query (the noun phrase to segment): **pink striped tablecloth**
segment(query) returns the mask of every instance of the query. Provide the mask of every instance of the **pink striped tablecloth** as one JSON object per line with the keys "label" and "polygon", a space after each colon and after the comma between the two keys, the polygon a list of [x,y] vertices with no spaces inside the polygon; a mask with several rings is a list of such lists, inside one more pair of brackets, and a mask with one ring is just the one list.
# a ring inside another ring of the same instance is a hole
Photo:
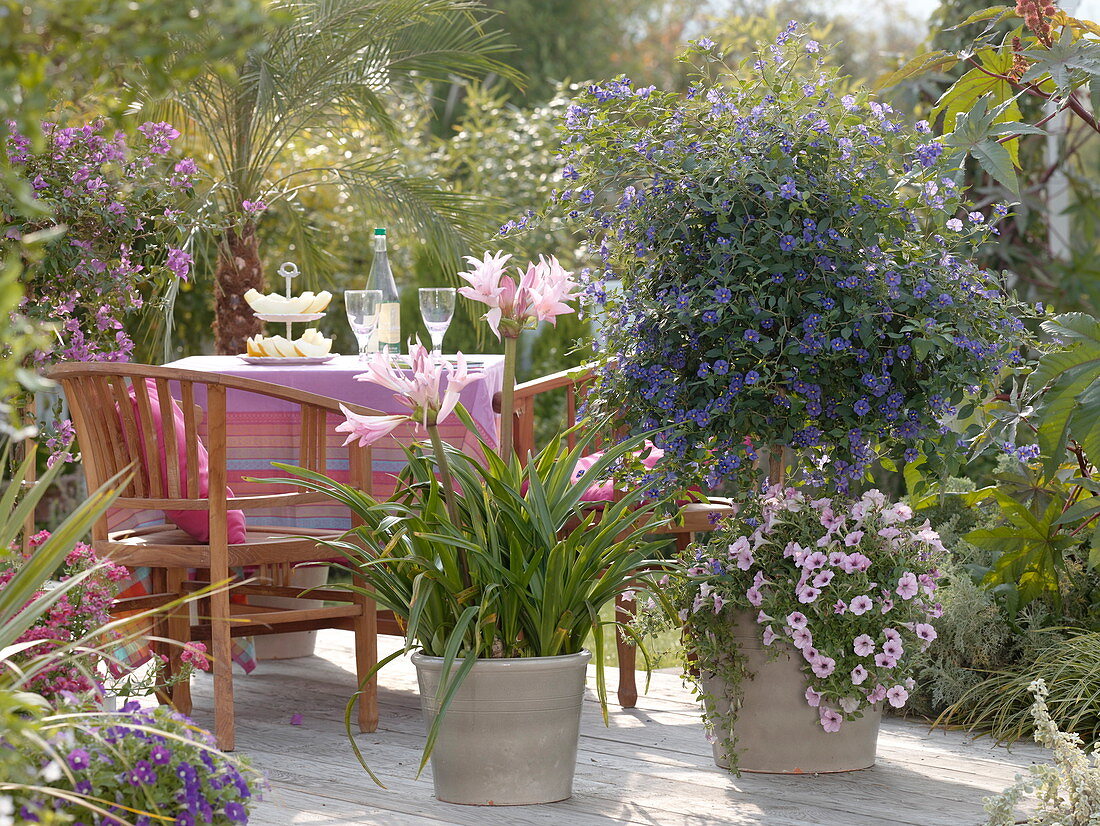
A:
{"label": "pink striped tablecloth", "polygon": [[[270,466],[273,461],[297,464],[299,444],[298,406],[232,390],[227,395],[228,480],[236,495],[276,493],[290,488],[246,481],[250,477],[269,477],[286,475]],[[389,413],[408,413],[390,390],[373,383],[354,380],[364,369],[357,356],[339,356],[324,365],[296,366],[249,365],[236,356],[195,356],[172,362],[168,367],[243,377],[316,393]],[[469,356],[471,370],[482,377],[463,388],[460,398],[487,443],[496,446],[499,416],[493,410],[494,396],[500,392],[503,382],[503,355]],[[345,508],[335,503],[288,510],[249,511],[249,518],[259,523],[321,529],[347,529],[351,522]],[[383,497],[394,491],[396,475],[406,465],[402,445],[408,445],[416,438],[411,424],[395,431],[393,436],[374,445],[374,495]],[[443,440],[471,455],[481,454],[478,440],[453,414],[439,426]],[[345,437],[334,430],[342,418],[331,415],[329,440],[330,476],[339,481],[347,481],[346,453],[338,449]],[[201,405],[206,401],[197,395],[196,402]]]}
{"label": "pink striped tablecloth", "polygon": [[[300,440],[299,406],[243,392],[227,392],[227,476],[235,496],[289,492],[297,488],[247,480],[251,478],[282,477],[287,475],[271,466],[273,461],[298,464]],[[373,383],[354,380],[364,369],[357,356],[339,356],[324,365],[294,366],[249,365],[237,356],[194,356],[171,362],[168,367],[243,377],[307,391],[390,413],[407,412],[389,390]],[[494,448],[498,443],[499,417],[493,410],[493,401],[503,385],[503,355],[468,356],[470,371],[481,375],[462,389],[460,400],[477,425],[481,437]],[[298,507],[249,510],[246,518],[254,524],[295,526],[308,529],[345,530],[351,527],[349,511],[335,502]],[[383,498],[395,489],[396,476],[406,464],[402,447],[416,440],[412,424],[396,430],[389,438],[375,444],[373,451],[373,494]],[[345,437],[334,430],[343,417],[329,416],[328,458],[330,476],[340,482],[348,482],[347,453],[340,449]],[[453,414],[439,426],[443,440],[473,456],[482,453],[477,437]],[[107,516],[111,531],[163,522],[160,512],[113,509]],[[256,666],[254,648],[249,638],[233,638],[233,659],[249,673]],[[115,653],[121,661],[135,668],[150,658],[147,647],[132,645]],[[149,593],[150,571],[140,567],[132,572],[134,580],[126,596]],[[195,403],[205,408],[204,389],[196,386]],[[201,433],[206,437],[204,420]]]}

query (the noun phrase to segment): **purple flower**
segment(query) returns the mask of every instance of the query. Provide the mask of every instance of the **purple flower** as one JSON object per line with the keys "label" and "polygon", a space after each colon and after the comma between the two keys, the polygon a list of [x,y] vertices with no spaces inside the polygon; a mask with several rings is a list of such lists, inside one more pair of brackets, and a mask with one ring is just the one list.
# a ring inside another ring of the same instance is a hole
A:
{"label": "purple flower", "polygon": [[714,292],[714,299],[720,303],[728,303],[732,297],[732,293],[727,287],[719,287]]}
{"label": "purple flower", "polygon": [[252,201],[250,200],[244,200],[242,203],[242,209],[245,214],[254,216],[259,214],[266,210],[267,206],[265,202],[261,200]]}
{"label": "purple flower", "polygon": [[172,753],[165,745],[157,743],[150,751],[150,758],[155,765],[166,765],[171,761]]}
{"label": "purple flower", "polygon": [[239,823],[246,823],[248,819],[248,814],[245,808],[240,802],[235,801],[231,801],[225,805],[225,814],[232,822]]}
{"label": "purple flower", "polygon": [[91,758],[88,752],[84,749],[76,748],[68,756],[67,761],[71,769],[75,771],[81,771],[87,768],[90,764]]}
{"label": "purple flower", "polygon": [[797,243],[794,235],[786,234],[780,238],[780,251],[790,251],[794,249]]}
{"label": "purple flower", "polygon": [[166,264],[167,268],[173,272],[176,276],[182,280],[187,280],[191,265],[193,260],[191,255],[183,250],[179,249],[169,248]]}
{"label": "purple flower", "polygon": [[749,329],[744,332],[743,337],[744,340],[750,342],[758,342],[760,339],[760,333],[753,329]]}
{"label": "purple flower", "polygon": [[157,775],[152,765],[147,760],[139,760],[135,765],[134,769],[129,773],[129,782],[133,785],[150,785],[157,782]]}

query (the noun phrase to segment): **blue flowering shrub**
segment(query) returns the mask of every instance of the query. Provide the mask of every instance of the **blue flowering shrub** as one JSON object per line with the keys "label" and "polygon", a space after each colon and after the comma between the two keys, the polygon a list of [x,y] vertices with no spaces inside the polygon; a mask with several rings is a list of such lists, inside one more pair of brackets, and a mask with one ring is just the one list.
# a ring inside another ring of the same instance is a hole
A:
{"label": "blue flowering shrub", "polygon": [[127,703],[120,714],[57,714],[39,720],[39,733],[50,743],[40,771],[39,791],[25,789],[8,803],[23,819],[16,822],[58,822],[82,824],[131,824],[139,826],[168,823],[181,826],[246,824],[260,781],[259,775],[243,760],[217,751],[212,736],[169,707],[141,708],[137,702]]}
{"label": "blue flowering shrub", "polygon": [[605,314],[604,364],[592,403],[639,431],[669,426],[658,439],[667,454],[650,481],[679,484],[732,482],[761,445],[793,447],[806,481],[847,491],[882,454],[901,454],[907,462],[936,452],[949,423],[965,418],[1006,367],[1019,359],[1020,311],[996,276],[971,264],[970,253],[1007,211],[999,207],[982,212],[966,206],[926,122],[911,125],[864,89],[838,95],[839,77],[824,67],[821,48],[792,25],[740,67],[727,65],[714,42],[701,39],[684,58],[699,62],[697,79],[686,94],[634,87],[626,77],[589,87],[571,103],[564,128],[563,183],[556,206],[583,229],[600,263],[588,273],[591,310]]}

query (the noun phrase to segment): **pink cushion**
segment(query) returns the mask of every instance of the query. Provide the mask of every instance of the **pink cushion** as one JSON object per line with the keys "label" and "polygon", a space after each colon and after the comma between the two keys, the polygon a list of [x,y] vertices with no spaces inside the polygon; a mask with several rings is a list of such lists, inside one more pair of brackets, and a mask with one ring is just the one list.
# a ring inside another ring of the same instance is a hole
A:
{"label": "pink cushion", "polygon": [[[606,502],[615,500],[615,492],[613,480],[605,479],[590,485],[581,497],[581,501],[590,502]],[[657,448],[647,440],[639,454],[641,464],[648,469],[653,469],[663,456],[663,451]],[[602,451],[581,458],[577,463],[573,478],[577,480],[604,456]],[[643,451],[648,451],[648,455],[642,455]]]}
{"label": "pink cushion", "polygon": [[[210,537],[209,514],[205,511],[165,511],[165,518],[199,542],[207,543]],[[159,452],[161,479],[167,491],[167,461],[161,409],[154,379],[146,379],[146,385]],[[174,424],[180,467],[181,489],[187,490],[189,479],[183,412],[174,398],[172,406]],[[246,542],[246,525],[243,510],[232,510],[227,512],[227,532],[229,544],[240,544]],[[209,491],[209,461],[208,452],[200,438],[197,445],[197,465],[199,498],[205,498]],[[145,454],[144,439],[138,442],[142,465],[148,469],[148,460]],[[139,415],[138,404],[133,387],[129,391],[136,420]],[[227,486],[226,495],[231,498],[235,495]]]}

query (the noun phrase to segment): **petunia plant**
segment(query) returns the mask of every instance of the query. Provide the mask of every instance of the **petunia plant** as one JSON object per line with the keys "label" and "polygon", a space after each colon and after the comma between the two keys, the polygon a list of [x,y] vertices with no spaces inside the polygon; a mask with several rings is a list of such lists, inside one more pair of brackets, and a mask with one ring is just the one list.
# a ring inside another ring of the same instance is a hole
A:
{"label": "petunia plant", "polygon": [[[810,499],[794,487],[770,486],[746,501],[738,516],[713,534],[706,544],[689,548],[679,562],[675,597],[696,677],[717,673],[727,678],[728,690],[734,692],[743,661],[739,658],[733,614],[739,610],[755,628],[766,648],[794,650],[806,678],[806,702],[817,709],[822,729],[832,733],[877,704],[903,707],[914,685],[908,665],[909,654],[927,647],[937,636],[931,621],[943,612],[936,600],[939,561],[945,552],[937,533],[926,522],[916,525],[912,509],[904,503],[889,503],[879,490],[869,490],[858,499]],[[713,705],[708,710],[708,726],[728,732],[730,720],[719,715]]]}
{"label": "petunia plant", "polygon": [[940,433],[990,391],[1004,367],[1018,359],[1019,313],[997,275],[974,267],[967,252],[993,231],[1005,208],[978,209],[966,204],[927,122],[912,123],[864,89],[842,94],[842,80],[822,63],[822,47],[792,24],[742,66],[727,65],[717,44],[705,39],[694,44],[686,58],[698,62],[698,76],[686,93],[635,87],[626,77],[590,86],[572,102],[564,122],[562,183],[556,207],[585,232],[595,258],[585,286],[590,308],[603,316],[606,342],[593,404],[638,432],[669,424],[658,440],[665,453],[658,480],[673,485],[734,483],[762,446],[793,449],[806,482],[830,481],[842,492],[864,477],[881,452],[909,461],[941,451]]}

